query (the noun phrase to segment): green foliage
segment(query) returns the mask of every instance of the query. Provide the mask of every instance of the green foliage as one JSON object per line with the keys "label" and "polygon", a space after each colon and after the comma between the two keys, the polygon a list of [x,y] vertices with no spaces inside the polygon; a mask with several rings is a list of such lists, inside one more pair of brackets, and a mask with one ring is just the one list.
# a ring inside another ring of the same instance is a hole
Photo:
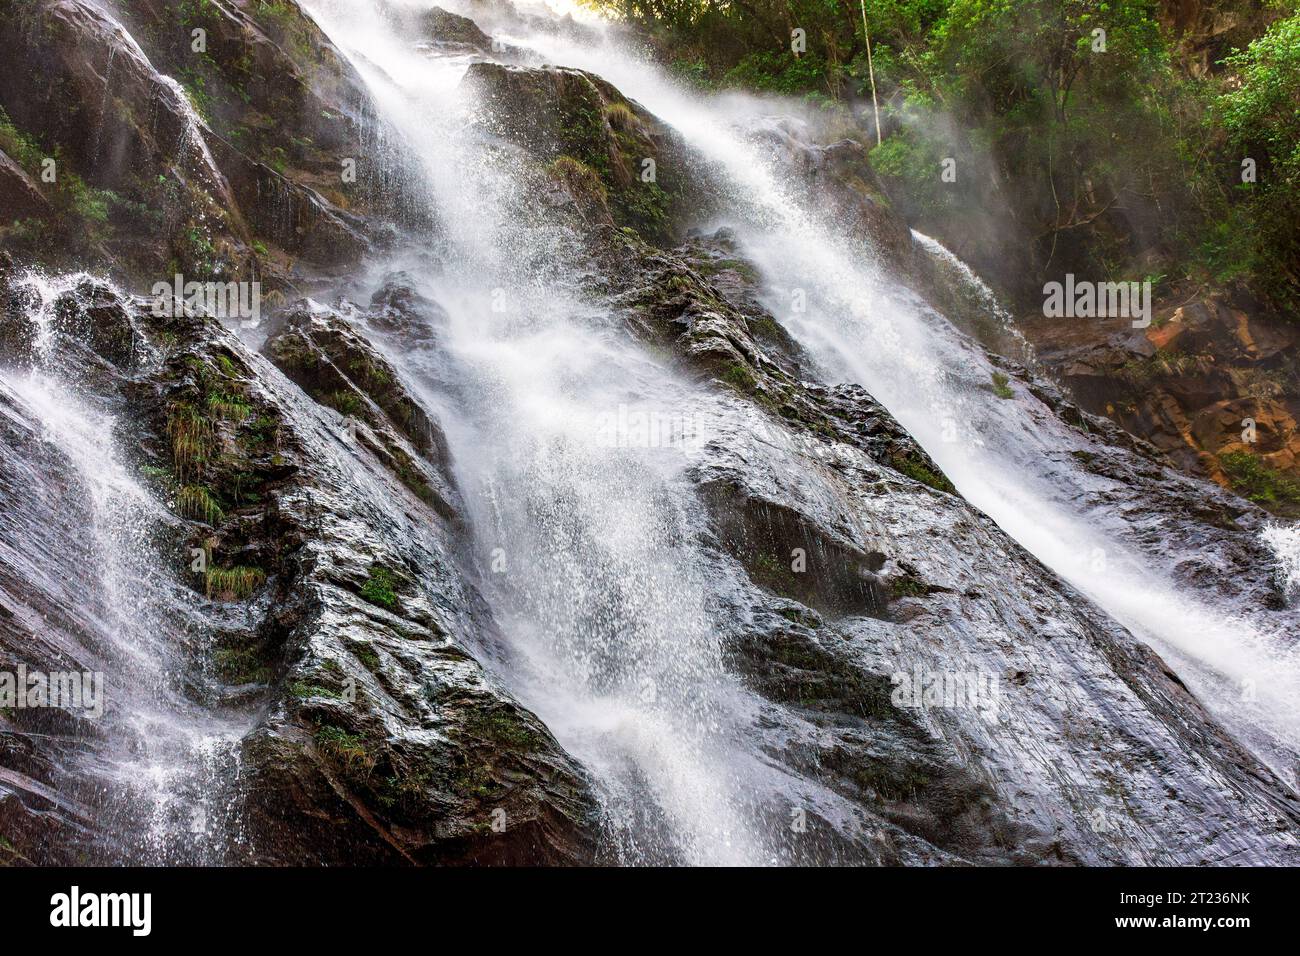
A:
{"label": "green foliage", "polygon": [[1219,460],[1234,490],[1251,501],[1265,505],[1275,505],[1287,503],[1300,503],[1300,484],[1275,469],[1271,468],[1250,452],[1230,452],[1220,456]]}
{"label": "green foliage", "polygon": [[349,390],[338,390],[321,395],[323,403],[333,408],[344,416],[361,417],[366,408],[363,400],[356,392]]}
{"label": "green foliage", "polygon": [[932,218],[952,209],[959,200],[960,194],[942,182],[940,174],[943,160],[950,152],[937,140],[906,129],[871,150],[870,159],[873,168],[883,177],[901,184],[914,209],[921,217]]}
{"label": "green foliage", "polygon": [[1002,372],[992,372],[992,386],[994,394],[1001,399],[1010,399],[1014,398],[1014,392],[1010,386],[1010,378]]}
{"label": "green foliage", "polygon": [[252,415],[252,409],[243,396],[215,390],[207,395],[207,406],[210,413],[219,418],[236,423],[245,421]]}
{"label": "green foliage", "polygon": [[198,485],[186,485],[177,490],[176,501],[177,512],[183,516],[203,521],[215,527],[224,520],[225,514],[221,506],[208,488]]}
{"label": "green foliage", "polygon": [[39,171],[42,160],[47,156],[31,136],[18,129],[12,122],[4,109],[0,106],[0,150],[2,150],[30,174],[35,174]]}
{"label": "green foliage", "polygon": [[242,600],[248,597],[266,581],[266,574],[262,569],[242,566],[229,568],[208,567],[205,577],[206,593],[209,598],[215,597],[220,600]]}
{"label": "green foliage", "polygon": [[360,593],[363,598],[371,603],[389,610],[396,610],[398,603],[396,592],[396,580],[392,572],[381,565],[373,565],[370,570],[368,578],[361,587]]}
{"label": "green foliage", "polygon": [[213,118],[213,97],[208,88],[207,80],[204,74],[195,68],[188,68],[179,72],[179,81],[196,113],[206,122],[210,124]]}
{"label": "green foliage", "polygon": [[229,684],[269,683],[272,677],[272,672],[259,658],[255,651],[249,648],[223,648],[216,651],[213,656],[213,663],[219,677]]}
{"label": "green foliage", "polygon": [[[872,0],[864,5],[885,139],[870,156],[898,211],[922,228],[948,240],[973,239],[973,264],[1027,306],[1039,299],[1043,280],[1071,271],[1102,277],[1157,269],[1171,278],[1244,284],[1292,311],[1300,311],[1300,21],[1294,0],[1268,5],[1284,14],[1267,32],[1206,76],[1191,76],[1175,58],[1174,38],[1161,34],[1167,5],[1153,0]],[[743,5],[676,0],[588,0],[593,6],[645,26],[685,84],[707,88],[734,87],[806,98],[836,111],[833,126],[856,114],[862,127],[848,135],[872,143],[872,106],[862,6],[852,0],[748,0]],[[1278,17],[1256,5],[1234,4],[1235,34]],[[1246,155],[1258,160],[1259,183],[1240,185],[1240,161]],[[796,26],[806,31],[806,53],[792,52],[790,30]],[[956,183],[941,180],[944,159],[955,160]]]}
{"label": "green foliage", "polygon": [[1245,200],[1255,227],[1236,235],[1237,243],[1249,246],[1249,252],[1236,251],[1233,260],[1241,263],[1241,269],[1258,272],[1263,289],[1282,305],[1293,311],[1300,306],[1300,13],[1277,22],[1246,49],[1228,58],[1226,64],[1240,72],[1240,84],[1218,100],[1225,131],[1240,156],[1256,160],[1258,184],[1244,186]]}
{"label": "green foliage", "polygon": [[169,408],[167,430],[171,445],[171,450],[176,473],[183,481],[192,474],[199,474],[214,452],[214,436],[212,424],[194,405],[186,401],[178,401]]}
{"label": "green foliage", "polygon": [[814,54],[795,57],[789,51],[775,52],[765,50],[747,55],[724,75],[724,85],[791,95],[802,95],[815,92],[824,93],[828,91],[828,72],[826,60]]}
{"label": "green foliage", "polygon": [[367,779],[377,763],[376,758],[368,752],[362,738],[333,725],[324,725],[319,727],[315,735],[315,742],[321,753],[351,775]]}

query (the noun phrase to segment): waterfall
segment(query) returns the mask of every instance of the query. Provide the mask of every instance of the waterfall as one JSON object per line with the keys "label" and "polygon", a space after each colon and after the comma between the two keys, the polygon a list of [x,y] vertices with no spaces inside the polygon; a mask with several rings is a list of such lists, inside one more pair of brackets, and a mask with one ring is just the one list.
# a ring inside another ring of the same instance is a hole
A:
{"label": "waterfall", "polygon": [[70,307],[84,308],[85,274],[52,279],[31,273],[14,283],[28,294],[26,318],[34,327],[35,360],[31,368],[0,370],[0,403],[23,428],[30,428],[52,462],[38,489],[15,495],[0,519],[5,539],[25,543],[20,551],[1,555],[33,592],[56,596],[55,606],[75,609],[78,638],[63,643],[61,621],[47,620],[39,636],[57,649],[59,665],[103,675],[104,713],[88,719],[103,724],[84,754],[63,770],[74,780],[87,771],[95,784],[69,784],[110,826],[119,848],[84,847],[88,859],[117,859],[120,852],[135,861],[159,864],[219,863],[234,832],[229,816],[229,793],[238,771],[234,757],[247,720],[215,716],[184,694],[183,686],[203,682],[190,672],[185,647],[191,633],[186,593],[168,569],[176,562],[158,550],[172,516],[127,463],[113,412],[79,393],[76,374],[63,366],[53,345],[61,314]]}
{"label": "waterfall", "polygon": [[[549,62],[586,69],[602,76],[674,128],[724,172],[730,200],[727,223],[737,229],[745,253],[758,267],[767,289],[765,305],[818,360],[830,378],[862,384],[910,431],[964,495],[1032,553],[1164,655],[1221,720],[1289,781],[1300,749],[1300,656],[1289,619],[1279,623],[1211,604],[1174,582],[1171,557],[1146,553],[1125,516],[1097,502],[1098,481],[1072,457],[1082,439],[1033,396],[1018,391],[1012,400],[995,399],[988,386],[996,367],[968,337],[896,282],[866,247],[804,207],[769,153],[744,132],[762,121],[772,105],[739,95],[702,97],[683,89],[639,53],[613,43],[579,43],[558,34],[540,33],[502,38],[539,51]],[[807,310],[792,311],[793,290],[805,292]]]}
{"label": "waterfall", "polygon": [[[265,80],[303,79],[307,115],[272,116],[303,155],[284,174],[348,221],[346,250],[303,232],[302,249],[260,248],[267,279],[303,298],[259,331],[220,329],[195,310],[176,322],[92,275],[5,274],[0,412],[0,650],[17,665],[75,666],[104,676],[104,714],[0,713],[0,731],[40,757],[0,769],[0,795],[19,793],[23,823],[48,813],[50,859],[71,859],[83,823],[95,836],[87,860],[178,865],[239,862],[584,862],[662,865],[1265,862],[1296,859],[1292,793],[1300,745],[1300,531],[1127,447],[1117,428],[1074,411],[1036,371],[1032,346],[996,295],[957,254],[898,222],[888,256],[863,238],[870,202],[826,212],[807,182],[858,162],[855,147],[805,143],[798,103],[686,89],[614,27],[554,21],[569,4],[449,2],[491,38],[417,0],[301,0],[329,40],[270,51]],[[210,185],[199,221],[224,204],[259,236],[244,146],[217,140],[173,78],[150,83],[181,121],[162,149]],[[125,46],[109,60],[100,124],[110,121],[112,77],[145,54],[114,20]],[[665,177],[636,194],[640,143]],[[245,37],[288,15],[247,9]],[[334,192],[334,160],[362,186]],[[697,227],[673,250],[662,239],[676,226]],[[252,96],[259,123],[280,101]],[[903,245],[918,276],[894,273]],[[225,592],[217,574],[258,583]]]}
{"label": "waterfall", "polygon": [[1287,599],[1293,602],[1300,600],[1300,524],[1289,524],[1275,523],[1267,526],[1264,531],[1264,538],[1275,558],[1275,572],[1280,586]]}
{"label": "waterfall", "polygon": [[[443,263],[389,261],[382,268],[405,268],[448,315],[434,354],[394,347],[388,353],[446,425],[458,482],[467,498],[486,595],[511,644],[510,685],[599,780],[617,857],[625,862],[762,863],[775,859],[758,826],[754,778],[772,774],[745,739],[756,701],[723,666],[717,613],[706,601],[720,573],[693,544],[705,530],[704,515],[682,476],[690,455],[686,444],[622,441],[608,427],[622,409],[678,417],[688,408],[704,429],[711,417],[730,414],[710,392],[677,379],[646,351],[628,341],[614,319],[576,297],[582,266],[566,235],[516,216],[519,184],[505,157],[466,122],[481,108],[457,86],[468,64],[463,58],[428,58],[355,3],[314,0],[306,5],[367,81],[384,115],[412,148],[383,162],[414,162],[447,237]],[[454,388],[440,389],[428,369],[439,362],[451,365]]]}

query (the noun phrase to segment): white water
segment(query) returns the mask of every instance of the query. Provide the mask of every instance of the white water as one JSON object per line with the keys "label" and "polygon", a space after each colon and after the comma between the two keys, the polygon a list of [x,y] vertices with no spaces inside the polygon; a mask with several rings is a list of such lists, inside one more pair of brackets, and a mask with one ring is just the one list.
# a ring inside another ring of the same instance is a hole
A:
{"label": "white water", "polygon": [[[1132,533],[1122,516],[1080,503],[1080,490],[1095,479],[1082,476],[1067,460],[1079,439],[1029,395],[1018,394],[1013,402],[994,398],[989,385],[994,370],[982,353],[944,319],[904,291],[877,264],[872,252],[802,206],[765,149],[744,135],[772,106],[739,96],[702,98],[680,87],[641,56],[612,44],[585,45],[541,33],[509,40],[541,51],[550,62],[596,72],[679,131],[695,148],[722,167],[730,189],[731,207],[745,254],[755,261],[769,287],[767,307],[834,377],[860,383],[882,402],[942,467],[961,493],[1019,542],[1164,655],[1218,716],[1289,782],[1300,750],[1300,651],[1293,634],[1274,630],[1251,617],[1205,603],[1173,582],[1170,569],[1156,566],[1127,540]],[[791,311],[793,289],[804,290],[808,306],[802,314]]]}
{"label": "white water", "polygon": [[[568,236],[520,222],[517,207],[522,187],[508,157],[484,146],[467,128],[477,106],[457,88],[468,63],[464,59],[428,58],[363,8],[343,0],[310,0],[307,7],[366,79],[383,114],[405,140],[381,160],[391,164],[415,162],[447,239],[441,270],[401,262],[449,316],[432,354],[395,349],[391,357],[419,384],[447,429],[458,480],[470,507],[488,598],[510,645],[511,686],[599,782],[616,852],[624,862],[765,863],[778,857],[762,836],[756,792],[781,788],[779,774],[756,761],[747,735],[755,703],[722,664],[718,623],[705,603],[711,580],[726,572],[707,564],[694,542],[706,522],[682,473],[689,451],[610,432],[620,407],[671,417],[685,408],[701,410],[700,421],[725,413],[718,397],[676,379],[628,339],[613,317],[592,309],[574,296],[580,263],[564,252]],[[454,365],[455,390],[439,390],[434,364]]]}
{"label": "white water", "polygon": [[1278,523],[1269,525],[1265,530],[1264,537],[1275,557],[1277,579],[1284,594],[1290,602],[1300,601],[1300,523],[1285,524]]}
{"label": "white water", "polygon": [[[600,420],[624,404],[643,409],[701,408],[703,420],[728,414],[718,397],[675,380],[571,293],[578,285],[564,236],[520,221],[521,183],[507,153],[486,149],[472,132],[478,106],[459,88],[468,60],[420,55],[380,17],[351,0],[309,0],[306,6],[367,82],[385,119],[401,134],[374,159],[390,169],[414,162],[443,233],[438,266],[411,267],[423,292],[447,310],[433,355],[393,351],[447,426],[459,483],[468,498],[489,598],[512,650],[512,687],[598,779],[623,860],[707,863],[779,862],[781,853],[764,838],[762,800],[781,785],[745,738],[756,705],[721,663],[717,622],[703,601],[720,569],[705,567],[690,538],[704,523],[680,476],[689,453],[607,448],[597,441]],[[865,384],[929,451],[967,498],[1119,620],[1159,648],[1234,729],[1280,770],[1286,767],[1300,738],[1300,663],[1277,637],[1184,593],[1128,543],[1123,516],[1092,512],[1075,501],[1081,477],[1068,460],[1076,438],[1027,395],[999,401],[989,387],[993,370],[979,349],[875,268],[872,255],[799,206],[763,152],[727,124],[757,120],[764,108],[742,98],[699,100],[626,51],[538,35],[500,38],[540,50],[552,61],[598,72],[669,123],[722,168],[730,182],[736,227],[770,287],[768,306],[835,377]],[[793,315],[789,306],[794,288],[807,292],[808,311]]]}
{"label": "white water", "polygon": [[[86,555],[62,555],[64,561],[85,560],[90,567],[60,566],[48,572],[90,582],[90,589],[77,595],[94,627],[85,647],[103,677],[104,715],[88,718],[112,723],[110,750],[89,749],[87,759],[101,764],[97,775],[113,783],[107,814],[121,821],[117,836],[135,843],[139,860],[150,863],[220,862],[221,847],[234,835],[212,822],[226,813],[220,774],[228,774],[246,724],[213,718],[178,695],[181,633],[163,605],[179,586],[166,569],[176,563],[157,553],[153,535],[169,520],[169,513],[123,462],[112,416],[87,404],[53,362],[54,302],[77,287],[86,276],[71,275],[52,281],[33,273],[15,283],[35,300],[27,318],[36,326],[36,366],[29,371],[0,371],[0,390],[21,410],[23,419],[40,425],[42,441],[56,449],[76,479],[64,492],[88,513]],[[28,572],[40,583],[43,571],[35,564]],[[63,581],[44,584],[61,591]]]}

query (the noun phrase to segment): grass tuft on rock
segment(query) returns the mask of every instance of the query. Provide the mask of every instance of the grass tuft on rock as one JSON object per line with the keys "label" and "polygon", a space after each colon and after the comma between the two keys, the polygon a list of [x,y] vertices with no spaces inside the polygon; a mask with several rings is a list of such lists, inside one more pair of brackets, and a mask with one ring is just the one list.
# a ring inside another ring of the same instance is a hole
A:
{"label": "grass tuft on rock", "polygon": [[243,566],[237,566],[230,568],[219,568],[209,567],[205,576],[205,589],[208,597],[220,600],[242,600],[248,597],[266,581],[266,573],[262,569]]}
{"label": "grass tuft on rock", "polygon": [[398,603],[396,592],[396,580],[392,572],[381,565],[376,564],[371,567],[368,578],[363,584],[360,591],[361,596],[371,603],[389,610],[396,610]]}

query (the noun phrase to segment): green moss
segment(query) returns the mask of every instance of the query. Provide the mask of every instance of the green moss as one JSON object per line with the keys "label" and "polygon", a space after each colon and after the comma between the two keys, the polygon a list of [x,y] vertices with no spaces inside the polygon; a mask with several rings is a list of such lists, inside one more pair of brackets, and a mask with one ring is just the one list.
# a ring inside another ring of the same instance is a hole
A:
{"label": "green moss", "polygon": [[927,595],[930,589],[924,582],[917,578],[908,576],[895,578],[890,583],[890,593],[894,598],[919,597]]}
{"label": "green moss", "polygon": [[291,684],[289,688],[290,692],[296,697],[304,699],[314,697],[323,697],[333,699],[341,699],[343,695],[340,691],[322,685],[299,681]]}
{"label": "green moss", "polygon": [[615,102],[605,105],[604,112],[605,116],[611,127],[624,131],[631,131],[639,129],[639,124],[634,111],[626,102]]}
{"label": "green moss", "polygon": [[895,454],[890,461],[893,468],[912,479],[944,492],[955,493],[955,488],[945,476],[934,470],[920,458],[912,454]]}
{"label": "green moss", "polygon": [[505,710],[476,712],[464,725],[465,732],[476,737],[484,738],[498,744],[518,750],[533,750],[541,743],[540,739],[514,712]]}
{"label": "green moss", "polygon": [[321,395],[320,400],[325,404],[346,416],[360,418],[365,409],[365,403],[356,392],[347,390],[338,390]]}
{"label": "green moss", "polygon": [[381,661],[378,653],[370,645],[357,643],[352,645],[351,648],[354,655],[362,664],[365,668],[373,673],[379,668]]}
{"label": "green moss", "polygon": [[547,168],[547,175],[564,185],[575,198],[605,204],[608,196],[607,189],[600,176],[591,166],[579,159],[568,155],[562,155],[553,161]]}
{"label": "green moss", "polygon": [[995,395],[1001,399],[1010,399],[1014,398],[1014,392],[1010,386],[1010,380],[1008,376],[1000,372],[992,372],[992,387]]}
{"label": "green moss", "polygon": [[747,394],[753,394],[757,389],[757,381],[749,367],[742,363],[732,362],[724,370],[721,377],[725,383]]}
{"label": "green moss", "polygon": [[360,589],[361,596],[371,603],[389,610],[395,610],[398,606],[398,600],[395,590],[396,580],[391,571],[380,565],[373,565],[370,570],[369,576]]}

